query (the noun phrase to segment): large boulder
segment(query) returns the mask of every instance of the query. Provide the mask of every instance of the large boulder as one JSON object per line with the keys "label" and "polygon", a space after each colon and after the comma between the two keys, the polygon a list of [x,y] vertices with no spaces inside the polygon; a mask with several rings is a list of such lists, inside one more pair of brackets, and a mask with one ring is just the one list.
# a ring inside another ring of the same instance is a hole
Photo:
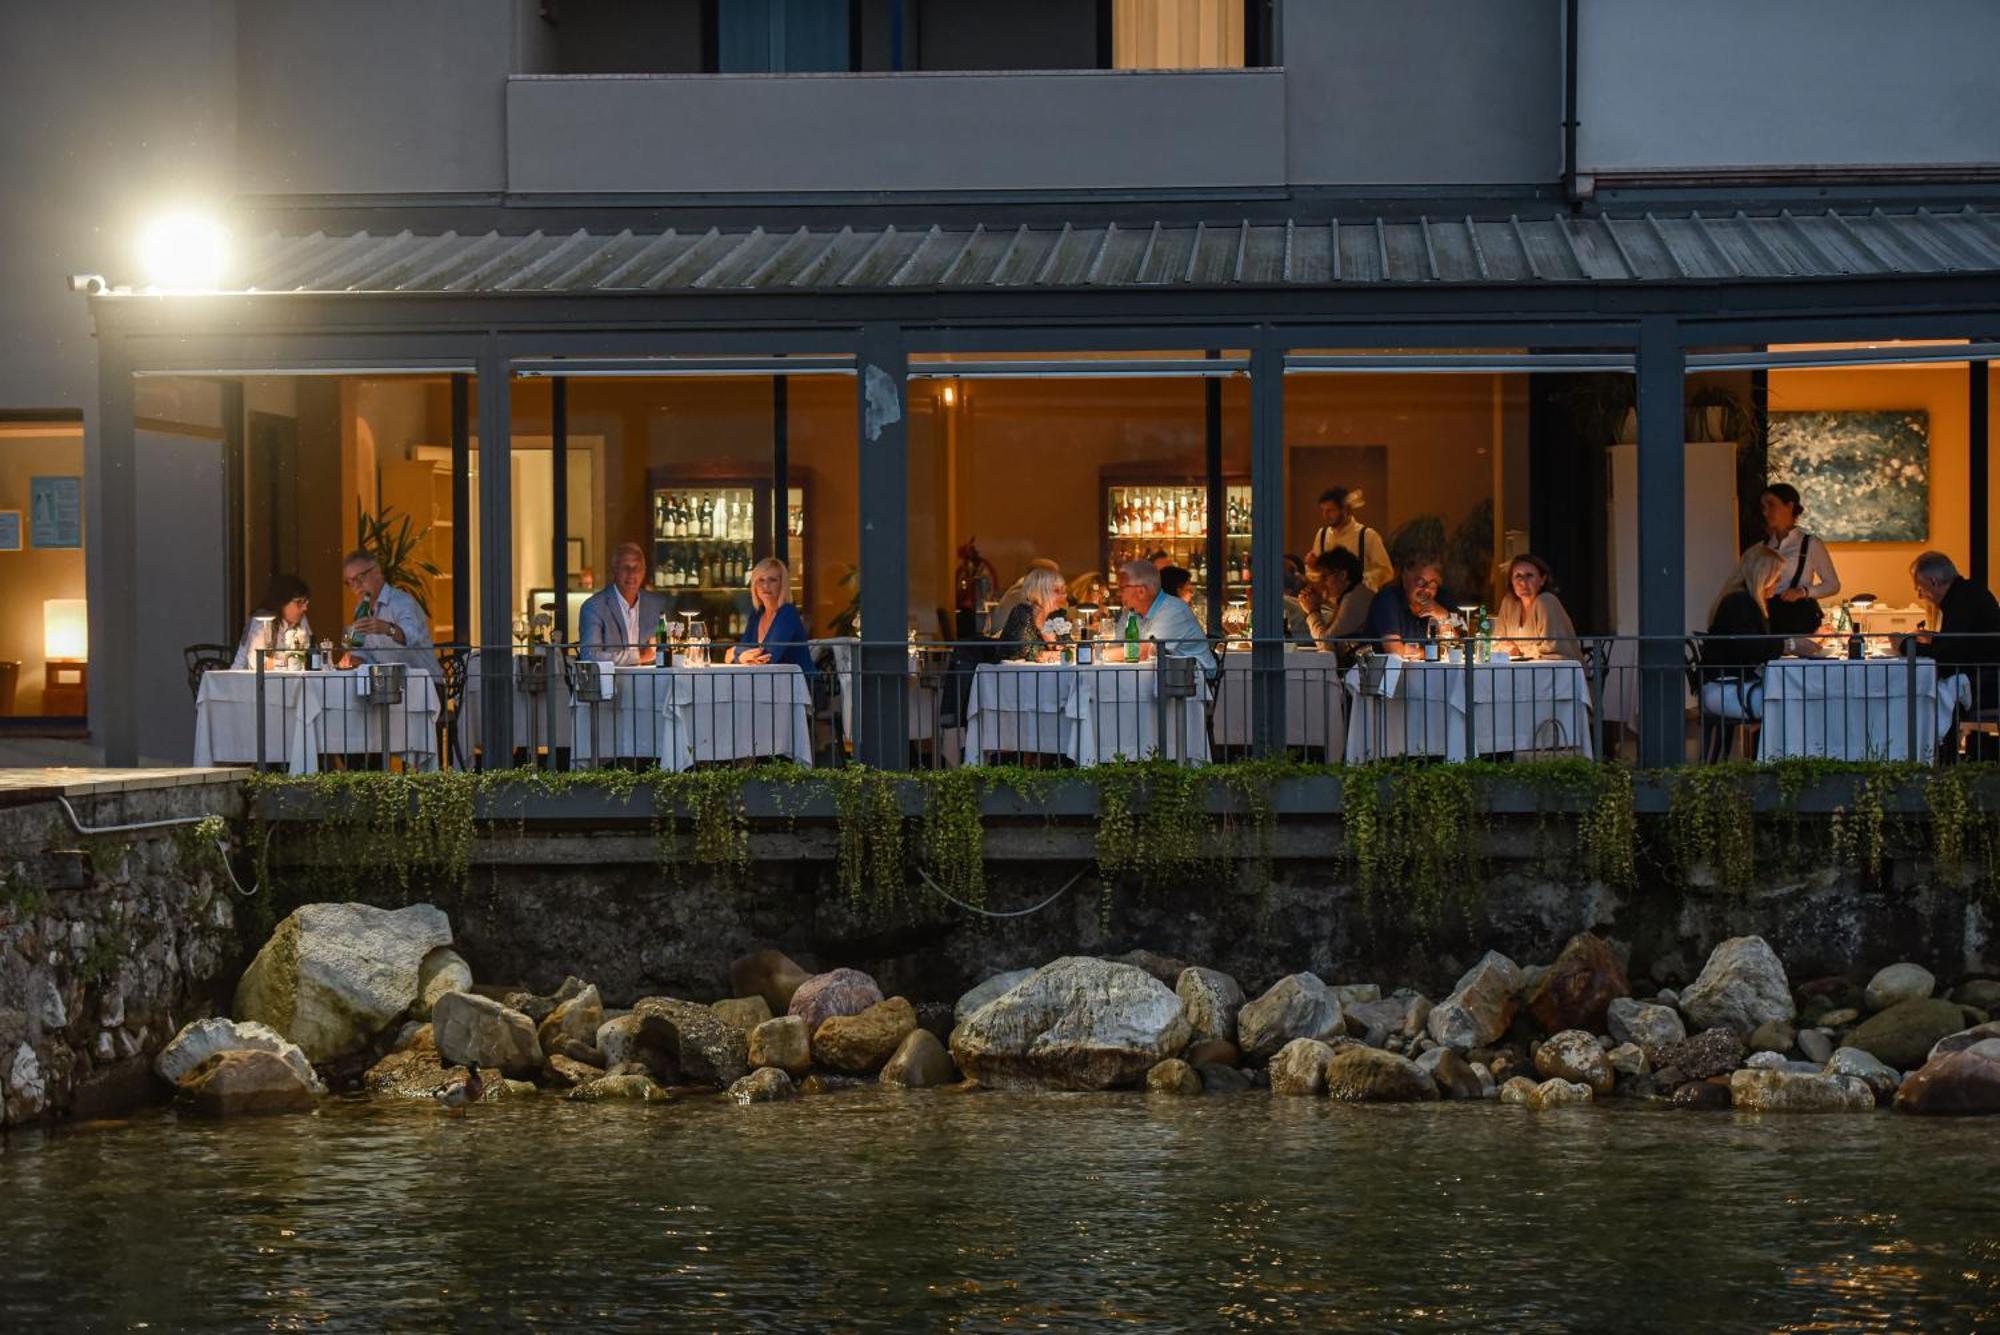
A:
{"label": "large boulder", "polygon": [[795,1077],[804,1077],[811,1068],[810,1037],[801,1018],[788,1015],[765,1021],[750,1032],[747,1042],[747,1061],[754,1068],[772,1067],[783,1070]]}
{"label": "large boulder", "polygon": [[1179,1054],[1191,1037],[1178,997],[1161,982],[1137,967],[1086,957],[1066,957],[1050,963],[1026,981],[968,1015],[952,1036],[951,1051],[963,1073],[982,1084],[1000,1088],[1101,1089],[1134,1083],[1162,1059]]}
{"label": "large boulder", "polygon": [[1746,1068],[1735,1071],[1730,1078],[1731,1105],[1740,1110],[1769,1113],[1867,1112],[1876,1106],[1873,1091],[1861,1080],[1843,1075]]}
{"label": "large boulder", "polygon": [[314,1092],[280,1054],[265,1050],[232,1050],[215,1053],[190,1071],[179,1083],[178,1105],[198,1115],[220,1117],[313,1111],[317,1104]]}
{"label": "large boulder", "polygon": [[1936,981],[1934,975],[1922,966],[1909,962],[1899,962],[1882,968],[1872,977],[1864,990],[1864,1002],[1869,1012],[1880,1012],[1904,1001],[1930,998],[1934,993]]}
{"label": "large boulder", "polygon": [[804,1019],[809,1031],[816,1034],[821,1024],[831,1017],[857,1014],[882,1001],[883,995],[874,979],[860,970],[841,968],[811,977],[800,984],[788,1003],[786,1012]]}
{"label": "large boulder", "polygon": [[1174,986],[1196,1040],[1220,1039],[1236,1041],[1238,1015],[1245,1001],[1245,994],[1234,978],[1220,971],[1199,967],[1190,967],[1180,974]]}
{"label": "large boulder", "polygon": [[1615,1084],[1615,1075],[1606,1052],[1591,1034],[1580,1029],[1570,1029],[1556,1034],[1540,1045],[1535,1054],[1535,1068],[1546,1079],[1557,1079],[1585,1084],[1597,1095],[1610,1094]]}
{"label": "large boulder", "polygon": [[527,1015],[477,993],[455,992],[440,996],[433,1007],[432,1021],[438,1053],[447,1065],[493,1067],[510,1076],[527,1079],[540,1069],[543,1054],[534,1025]]}
{"label": "large boulder", "polygon": [[1679,1013],[1669,1006],[1642,1002],[1625,996],[1614,1000],[1607,1007],[1606,1015],[1609,1035],[1619,1042],[1635,1044],[1643,1049],[1653,1050],[1687,1038],[1686,1030]]}
{"label": "large boulder", "polygon": [[1895,1096],[1894,1106],[1898,1111],[1929,1115],[1971,1115],[2000,1113],[2000,1039],[1987,1039],[1967,1048],[1940,1054],[1911,1075]]}
{"label": "large boulder", "polygon": [[606,1018],[598,989],[591,984],[574,996],[558,1003],[540,1024],[537,1031],[538,1042],[545,1054],[563,1050],[565,1038],[585,1047],[594,1046],[597,1033]]}
{"label": "large boulder", "polygon": [[1786,973],[1776,954],[1760,936],[1744,936],[1722,941],[1711,953],[1699,977],[1680,995],[1679,1009],[1699,1030],[1723,1026],[1744,1037],[1770,1019],[1791,1020],[1796,1012]]}
{"label": "large boulder", "polygon": [[919,1028],[906,1035],[887,1062],[881,1068],[878,1082],[885,1086],[907,1089],[931,1088],[953,1083],[959,1075],[946,1048],[930,1030]]}
{"label": "large boulder", "polygon": [[749,1072],[747,1034],[722,1019],[706,1005],[669,998],[644,998],[636,1002],[631,1013],[640,1020],[639,1047],[653,1047],[665,1054],[673,1068],[671,1073],[687,1082],[725,1089]]}
{"label": "large boulder", "polygon": [[832,1016],[820,1025],[810,1042],[813,1059],[819,1065],[847,1074],[872,1074],[880,1070],[902,1043],[917,1027],[914,1006],[904,997],[893,997],[852,1016]]}
{"label": "large boulder", "polygon": [[428,1020],[437,998],[450,991],[471,991],[475,985],[470,965],[454,950],[448,947],[438,947],[427,953],[419,967],[419,995],[410,1012],[417,1020]]}
{"label": "large boulder", "polygon": [[1325,1071],[1335,1056],[1333,1049],[1325,1043],[1311,1038],[1297,1038],[1290,1041],[1271,1058],[1268,1069],[1271,1091],[1274,1096],[1313,1096],[1325,1092]]}
{"label": "large boulder", "polygon": [[1942,1039],[1964,1029],[1964,1015],[1958,1004],[1939,998],[1919,998],[1899,1002],[1872,1016],[1846,1035],[1845,1045],[1860,1049],[1901,1070],[1915,1069],[1926,1061],[1933,1046]]}
{"label": "large boulder", "polygon": [[953,1013],[954,1022],[961,1022],[974,1011],[1034,976],[1035,969],[1022,969],[993,974],[957,998]]}
{"label": "large boulder", "polygon": [[1586,931],[1573,936],[1533,990],[1528,1001],[1529,1010],[1547,1031],[1586,1030],[1596,1034],[1605,1031],[1607,1007],[1615,1000],[1629,995],[1630,989],[1624,967],[1610,943]]}
{"label": "large boulder", "polygon": [[422,965],[430,951],[453,940],[445,913],[425,903],[391,911],[353,902],[304,905],[283,919],[241,978],[234,998],[236,1018],[260,1022],[298,1045],[315,1065],[363,1050],[376,1035],[401,1018],[419,998]]}
{"label": "large boulder", "polygon": [[1312,973],[1295,973],[1279,980],[1261,996],[1242,1005],[1237,1015],[1237,1042],[1245,1060],[1255,1063],[1266,1061],[1294,1038],[1326,1039],[1345,1033],[1343,1009],[1322,980]]}
{"label": "large boulder", "polygon": [[1949,1053],[1963,1050],[1990,1039],[2000,1039],[2000,1019],[1983,1023],[1945,1036],[1934,1044],[1927,1056],[1928,1061]]}
{"label": "large boulder", "polygon": [[264,1024],[217,1017],[192,1022],[164,1047],[154,1060],[154,1069],[161,1079],[176,1087],[191,1072],[209,1058],[221,1052],[258,1050],[277,1054],[314,1095],[326,1094],[326,1088],[301,1048]]}
{"label": "large boulder", "polygon": [[1325,1068],[1324,1081],[1328,1098],[1344,1102],[1408,1102],[1436,1100],[1440,1095],[1433,1077],[1407,1058],[1382,1050],[1356,1046],[1337,1053]]}
{"label": "large boulder", "polygon": [[773,949],[761,949],[730,962],[729,975],[732,994],[736,996],[763,996],[773,1015],[785,1015],[796,990],[812,975],[783,953]]}
{"label": "large boulder", "polygon": [[1109,962],[1132,965],[1146,972],[1170,988],[1175,986],[1180,976],[1191,966],[1189,962],[1142,948],[1127,951],[1120,955],[1105,957]]}
{"label": "large boulder", "polygon": [[1497,952],[1489,952],[1459,979],[1451,994],[1432,1008],[1427,1021],[1429,1036],[1439,1044],[1462,1051],[1491,1044],[1505,1033],[1516,1011],[1522,971],[1511,959]]}

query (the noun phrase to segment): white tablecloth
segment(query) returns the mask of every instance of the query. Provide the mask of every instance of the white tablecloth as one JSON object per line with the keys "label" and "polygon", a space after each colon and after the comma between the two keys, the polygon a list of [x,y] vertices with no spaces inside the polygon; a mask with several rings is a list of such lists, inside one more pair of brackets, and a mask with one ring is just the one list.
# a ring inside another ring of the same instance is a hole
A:
{"label": "white tablecloth", "polygon": [[[916,673],[910,681],[908,700],[908,739],[913,742],[925,742],[935,739],[942,702],[941,680],[930,669],[942,666],[942,657],[927,653],[916,662]],[[810,641],[809,647],[815,651],[824,646],[832,652],[839,688],[839,705],[844,736],[851,740],[855,737],[855,701],[861,693],[861,681],[855,669],[859,639],[850,636]]]}
{"label": "white tablecloth", "polygon": [[1469,676],[1472,691],[1473,753],[1478,755],[1570,753],[1593,756],[1588,680],[1581,664],[1567,660],[1542,660],[1474,665],[1416,661],[1387,657],[1381,695],[1362,695],[1360,668],[1348,673],[1347,686],[1354,699],[1346,741],[1346,758],[1351,764],[1400,755],[1429,755],[1459,761],[1467,758],[1466,693]]}
{"label": "white tablecloth", "polygon": [[[1939,679],[1935,662],[1918,658],[1913,665],[1901,659],[1800,659],[1776,659],[1765,666],[1762,726],[1759,737],[1760,760],[1807,757],[1843,760],[1933,760],[1936,746],[1948,735],[1966,682],[1956,674]],[[1912,686],[1916,697],[1917,739],[1913,747],[1910,727]]]}
{"label": "white tablecloth", "polygon": [[[512,744],[516,747],[542,749],[569,748],[572,744],[573,720],[563,675],[563,661],[553,664],[556,713],[552,740],[548,693],[526,691],[516,685],[512,691]],[[483,702],[482,651],[469,654],[466,681],[459,712],[460,750],[468,763],[475,750],[483,746]],[[495,655],[511,678],[522,656],[508,654]],[[486,757],[487,764],[504,766],[512,762],[506,757]]]}
{"label": "white tablecloth", "polygon": [[[1347,727],[1342,702],[1342,684],[1335,654],[1312,649],[1287,649],[1285,657],[1285,746],[1320,748],[1329,761],[1337,761],[1345,755]],[[1231,651],[1224,656],[1210,735],[1217,746],[1242,747],[1250,745],[1254,731],[1254,695],[1249,651]]]}
{"label": "white tablecloth", "polygon": [[428,767],[436,763],[436,723],[440,704],[434,681],[427,673],[408,673],[401,702],[384,706],[361,694],[366,670],[266,671],[264,675],[265,746],[262,758],[257,756],[257,671],[216,669],[203,673],[198,691],[193,764],[279,764],[292,774],[313,773],[323,755],[361,753],[402,757],[408,763]]}
{"label": "white tablecloth", "polygon": [[573,701],[574,758],[579,765],[620,758],[655,758],[665,770],[685,770],[695,763],[762,757],[788,757],[808,766],[813,761],[809,687],[801,670],[791,663],[684,668],[620,667],[610,669],[611,698]]}
{"label": "white tablecloth", "polygon": [[[1030,752],[1064,755],[1080,766],[1151,757],[1163,751],[1159,735],[1159,671],[1153,663],[1073,665],[1022,662],[982,665],[976,670],[967,711],[964,758],[967,765],[980,765],[988,754],[1004,758]],[[1206,679],[1195,669],[1196,697],[1168,703],[1165,755],[1190,763],[1203,763],[1210,757],[1205,722]]]}

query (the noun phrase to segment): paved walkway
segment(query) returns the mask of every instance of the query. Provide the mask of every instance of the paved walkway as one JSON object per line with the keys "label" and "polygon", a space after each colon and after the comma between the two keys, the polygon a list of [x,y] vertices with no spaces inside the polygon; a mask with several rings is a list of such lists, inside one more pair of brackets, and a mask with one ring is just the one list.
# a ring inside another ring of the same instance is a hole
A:
{"label": "paved walkway", "polygon": [[123,768],[31,767],[0,769],[0,806],[47,800],[56,795],[72,798],[176,787],[239,782],[250,772],[243,768]]}

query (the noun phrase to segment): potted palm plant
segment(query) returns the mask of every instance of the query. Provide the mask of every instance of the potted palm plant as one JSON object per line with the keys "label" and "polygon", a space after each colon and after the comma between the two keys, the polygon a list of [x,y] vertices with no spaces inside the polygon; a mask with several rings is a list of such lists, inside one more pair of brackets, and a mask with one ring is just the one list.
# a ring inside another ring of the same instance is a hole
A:
{"label": "potted palm plant", "polygon": [[371,554],[381,569],[386,583],[412,595],[428,616],[427,580],[442,573],[438,566],[422,555],[422,545],[431,531],[428,525],[421,529],[414,528],[412,518],[406,514],[396,519],[394,510],[386,506],[379,514],[371,514],[362,508],[357,497],[356,547]]}

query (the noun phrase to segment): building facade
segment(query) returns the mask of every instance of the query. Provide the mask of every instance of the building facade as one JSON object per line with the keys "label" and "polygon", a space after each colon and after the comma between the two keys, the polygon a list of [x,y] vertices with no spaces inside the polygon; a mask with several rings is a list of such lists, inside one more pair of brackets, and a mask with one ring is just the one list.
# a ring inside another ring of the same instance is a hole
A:
{"label": "building facade", "polygon": [[[271,573],[305,575],[325,626],[345,620],[338,561],[365,520],[417,520],[438,640],[502,645],[516,619],[602,584],[616,543],[642,541],[678,596],[721,598],[756,556],[785,554],[816,633],[858,612],[887,683],[906,625],[930,632],[953,602],[956,552],[974,541],[1006,581],[1032,556],[1101,572],[1132,542],[1179,541],[1212,619],[1240,594],[1255,629],[1279,622],[1282,557],[1310,544],[1322,487],[1362,484],[1383,533],[1434,532],[1472,586],[1520,549],[1550,557],[1586,631],[1627,633],[1654,686],[1629,705],[1639,758],[1663,764],[1681,755],[1680,643],[1743,540],[1764,475],[1805,476],[1799,443],[1843,414],[1901,414],[1923,459],[1888,527],[1852,527],[1872,502],[1824,492],[1849,590],[1902,598],[1910,556],[1934,546],[1991,581],[1990,355],[2000,322],[2000,90],[1985,68],[2000,13],[1982,2],[1554,0],[1109,0],[710,0],[706,3],[229,4],[9,6],[10,162],[25,190],[6,255],[0,509],[21,511],[21,552],[0,552],[0,658],[18,661],[14,712],[49,719],[50,602],[88,604],[87,742],[114,762],[187,759],[192,731],[183,648],[233,639]],[[131,238],[175,207],[222,217],[231,241],[221,275],[195,290],[151,283]],[[863,709],[859,752],[883,762],[902,754],[899,699]],[[1283,691],[1261,690],[1258,736],[1283,737]],[[683,543],[674,512],[697,498],[713,507]],[[68,275],[102,275],[96,295],[65,291]],[[1258,666],[1274,670],[1281,645],[1259,633]],[[512,726],[492,693],[491,739]]]}

